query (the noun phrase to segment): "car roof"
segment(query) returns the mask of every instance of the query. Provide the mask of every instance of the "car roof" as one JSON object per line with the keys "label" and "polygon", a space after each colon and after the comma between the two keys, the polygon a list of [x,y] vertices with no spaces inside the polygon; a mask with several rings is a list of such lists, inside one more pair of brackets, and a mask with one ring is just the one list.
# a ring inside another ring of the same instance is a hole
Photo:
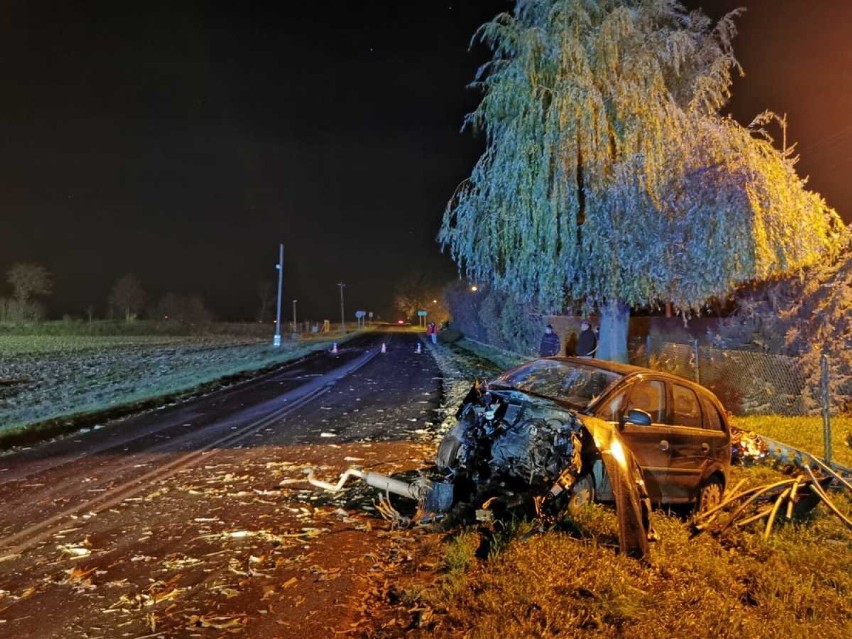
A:
{"label": "car roof", "polygon": [[710,396],[722,407],[724,407],[713,391],[686,378],[674,374],[633,365],[590,358],[574,357],[552,357],[547,359],[554,359],[591,367],[624,375],[625,377],[650,376],[661,378],[686,386]]}

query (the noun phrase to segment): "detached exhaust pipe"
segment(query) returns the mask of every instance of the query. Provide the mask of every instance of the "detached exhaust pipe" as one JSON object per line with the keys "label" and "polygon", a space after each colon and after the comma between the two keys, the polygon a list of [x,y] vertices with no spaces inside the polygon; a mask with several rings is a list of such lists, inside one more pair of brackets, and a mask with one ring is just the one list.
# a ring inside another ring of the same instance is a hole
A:
{"label": "detached exhaust pipe", "polygon": [[351,467],[341,474],[337,484],[320,480],[315,477],[314,468],[306,469],[307,481],[313,486],[334,493],[339,492],[351,477],[355,477],[363,481],[368,485],[384,492],[390,493],[420,502],[426,511],[437,513],[446,512],[452,507],[453,499],[453,484],[441,482],[432,482],[422,477],[412,482],[408,482],[370,471],[365,472],[355,467]]}

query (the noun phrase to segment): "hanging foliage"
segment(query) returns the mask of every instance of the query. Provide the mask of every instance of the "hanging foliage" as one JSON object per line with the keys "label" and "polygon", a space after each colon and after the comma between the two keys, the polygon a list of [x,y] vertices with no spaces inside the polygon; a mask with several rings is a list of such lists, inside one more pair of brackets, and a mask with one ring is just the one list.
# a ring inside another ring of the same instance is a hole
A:
{"label": "hanging foliage", "polygon": [[475,37],[493,49],[493,59],[479,70],[474,85],[484,92],[481,103],[464,124],[486,134],[486,150],[448,205],[438,239],[471,281],[486,282],[546,311],[562,309],[569,300],[608,312],[624,313],[631,306],[673,301],[682,309],[697,308],[711,296],[724,295],[737,283],[797,269],[838,248],[842,225],[835,212],[796,175],[791,154],[776,150],[763,130],[744,127],[718,113],[730,96],[731,72],[739,68],[731,47],[736,11],[714,24],[700,12],[689,12],[676,0],[517,0],[513,14],[501,14],[480,28]]}

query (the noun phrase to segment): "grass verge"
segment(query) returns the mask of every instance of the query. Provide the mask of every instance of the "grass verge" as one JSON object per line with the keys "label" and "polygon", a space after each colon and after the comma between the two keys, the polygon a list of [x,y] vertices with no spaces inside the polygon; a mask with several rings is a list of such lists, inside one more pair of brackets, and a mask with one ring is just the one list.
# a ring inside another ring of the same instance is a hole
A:
{"label": "grass verge", "polygon": [[[594,504],[558,530],[532,535],[524,526],[514,527],[516,535],[502,539],[500,551],[477,557],[476,531],[464,530],[446,542],[445,571],[428,587],[419,589],[411,605],[431,612],[420,617],[430,620],[412,636],[516,637],[738,637],[848,637],[852,626],[852,535],[836,517],[820,506],[807,521],[782,523],[768,541],[763,541],[761,526],[727,532],[719,537],[703,534],[693,537],[684,518],[657,510],[653,523],[661,539],[653,545],[651,563],[644,564],[616,553],[616,518],[613,509]],[[775,471],[762,467],[735,470],[735,481],[744,478],[753,485],[764,483]],[[852,504],[845,496],[836,496],[838,505],[848,513]]]}

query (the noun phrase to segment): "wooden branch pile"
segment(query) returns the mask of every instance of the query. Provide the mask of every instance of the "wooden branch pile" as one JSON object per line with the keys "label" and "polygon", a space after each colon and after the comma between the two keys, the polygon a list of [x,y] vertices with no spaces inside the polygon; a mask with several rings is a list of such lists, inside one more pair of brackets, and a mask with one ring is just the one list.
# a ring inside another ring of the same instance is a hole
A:
{"label": "wooden branch pile", "polygon": [[[791,478],[741,491],[743,481],[733,488],[719,505],[698,515],[693,522],[693,529],[696,534],[706,531],[719,535],[731,527],[742,527],[765,519],[763,538],[768,540],[779,513],[784,513],[787,520],[804,516],[822,502],[852,530],[852,520],[844,514],[828,496],[827,491],[829,487],[852,491],[852,484],[819,460],[811,458],[818,467],[819,477],[807,463],[800,467],[805,471]],[[729,513],[728,517],[719,517],[724,513]]]}

